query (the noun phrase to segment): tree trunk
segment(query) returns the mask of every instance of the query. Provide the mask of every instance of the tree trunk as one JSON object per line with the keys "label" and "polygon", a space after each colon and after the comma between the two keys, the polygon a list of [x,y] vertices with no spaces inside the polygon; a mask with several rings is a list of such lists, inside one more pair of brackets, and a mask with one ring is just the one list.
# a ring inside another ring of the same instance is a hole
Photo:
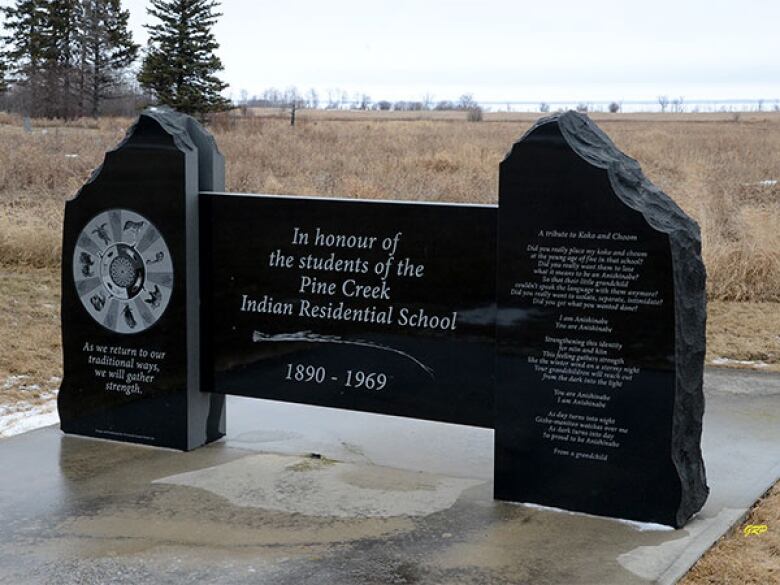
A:
{"label": "tree trunk", "polygon": [[92,83],[92,117],[97,118],[99,113],[101,96],[101,73],[102,67],[100,51],[100,44],[98,39],[94,39],[93,45],[94,71]]}
{"label": "tree trunk", "polygon": [[85,105],[86,83],[87,66],[86,53],[86,45],[82,39],[80,51],[79,84],[78,112],[81,117],[85,114]]}

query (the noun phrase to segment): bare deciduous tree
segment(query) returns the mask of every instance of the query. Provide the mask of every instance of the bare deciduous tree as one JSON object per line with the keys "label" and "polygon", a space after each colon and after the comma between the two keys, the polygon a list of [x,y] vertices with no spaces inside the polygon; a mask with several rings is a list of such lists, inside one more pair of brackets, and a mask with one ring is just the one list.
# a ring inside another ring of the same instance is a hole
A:
{"label": "bare deciduous tree", "polygon": [[478,107],[478,103],[474,99],[473,94],[462,94],[458,100],[457,107],[459,109],[465,110],[469,110],[473,108]]}
{"label": "bare deciduous tree", "polygon": [[340,107],[342,96],[342,91],[337,88],[332,88],[327,90],[327,94],[328,96],[326,109],[339,109]]}
{"label": "bare deciduous tree", "polygon": [[306,97],[307,107],[314,109],[319,108],[319,96],[317,92],[314,88],[310,88],[306,93]]}

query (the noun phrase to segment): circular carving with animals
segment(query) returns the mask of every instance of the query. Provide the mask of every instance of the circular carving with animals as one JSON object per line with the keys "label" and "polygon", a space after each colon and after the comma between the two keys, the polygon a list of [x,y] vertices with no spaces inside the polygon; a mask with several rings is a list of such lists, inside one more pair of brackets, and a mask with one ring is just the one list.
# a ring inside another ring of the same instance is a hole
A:
{"label": "circular carving with animals", "polygon": [[83,228],[77,240],[73,260],[74,283],[79,297],[85,309],[99,324],[116,333],[129,334],[141,332],[152,326],[163,314],[170,300],[173,287],[173,264],[168,247],[162,235],[148,219],[133,211],[125,209],[110,209],[102,212],[91,219]]}

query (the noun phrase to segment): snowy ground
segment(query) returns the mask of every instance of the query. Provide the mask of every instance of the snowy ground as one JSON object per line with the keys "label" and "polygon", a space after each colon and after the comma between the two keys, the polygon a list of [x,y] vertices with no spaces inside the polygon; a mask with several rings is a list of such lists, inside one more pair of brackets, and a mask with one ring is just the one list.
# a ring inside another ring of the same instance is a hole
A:
{"label": "snowy ground", "polygon": [[762,361],[748,360],[739,360],[723,357],[717,357],[719,358],[712,359],[710,363],[717,366],[744,367],[759,369],[768,368],[770,365]]}
{"label": "snowy ground", "polygon": [[[0,404],[0,438],[12,436],[43,427],[59,423],[56,405],[56,386],[59,381],[59,378],[53,378],[49,381],[54,388],[38,394],[37,398],[33,401],[20,401],[10,404]],[[0,386],[0,392],[21,391],[37,391],[41,389],[37,386],[24,384],[25,376],[10,376]]]}

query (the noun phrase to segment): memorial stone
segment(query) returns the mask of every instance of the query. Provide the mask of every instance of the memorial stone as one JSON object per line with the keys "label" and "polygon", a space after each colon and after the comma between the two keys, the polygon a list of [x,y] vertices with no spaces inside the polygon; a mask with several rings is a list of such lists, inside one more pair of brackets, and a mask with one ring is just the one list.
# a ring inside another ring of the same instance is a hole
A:
{"label": "memorial stone", "polygon": [[107,153],[104,163],[72,201],[66,203],[63,243],[62,280],[62,321],[64,372],[58,402],[62,430],[69,433],[189,450],[224,436],[224,397],[200,392],[199,323],[199,275],[198,194],[200,190],[224,188],[224,162],[209,134],[191,118],[168,111],[150,110],[142,115],[116,150]]}
{"label": "memorial stone", "polygon": [[68,433],[189,450],[225,435],[225,393],[245,396],[495,428],[495,498],[682,527],[703,504],[708,492],[700,446],[704,403],[702,387],[705,334],[705,278],[698,225],[644,177],[637,163],[625,155],[585,116],[572,112],[541,120],[512,149],[500,168],[499,206],[378,201],[224,193],[224,162],[209,134],[191,118],[168,111],[147,110],[78,195],[66,204],[62,264],[62,317],[64,376],[58,400],[62,429]]}
{"label": "memorial stone", "polygon": [[495,494],[498,498],[624,518],[682,526],[703,504],[708,492],[700,447],[704,402],[702,387],[706,311],[704,266],[701,260],[699,228],[674,202],[645,178],[636,162],[623,154],[588,117],[571,112],[539,121],[512,149],[500,168],[499,217]]}
{"label": "memorial stone", "polygon": [[496,226],[494,206],[342,200],[309,197],[251,196],[212,193],[202,195],[201,205],[205,286],[203,291],[204,367],[213,374],[208,383],[211,391],[488,427],[493,425],[493,396]]}

